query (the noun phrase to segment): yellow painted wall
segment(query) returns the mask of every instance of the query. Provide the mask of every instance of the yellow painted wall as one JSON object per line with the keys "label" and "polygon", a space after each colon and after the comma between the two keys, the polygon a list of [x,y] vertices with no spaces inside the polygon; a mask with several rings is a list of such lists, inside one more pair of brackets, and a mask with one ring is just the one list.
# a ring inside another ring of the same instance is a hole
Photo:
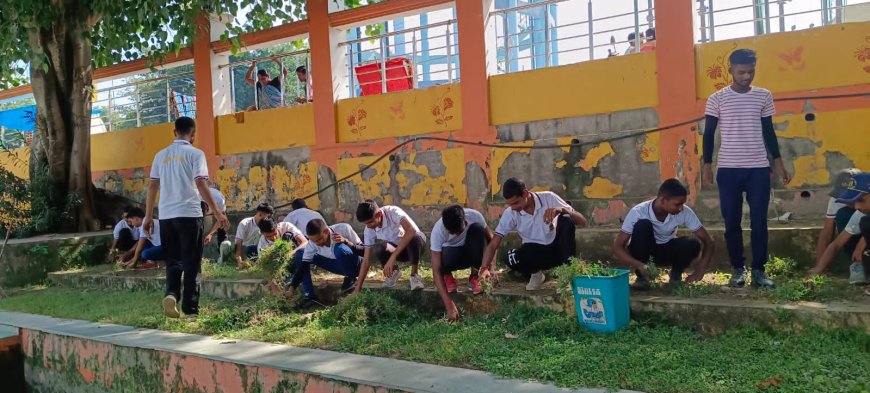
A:
{"label": "yellow painted wall", "polygon": [[511,124],[530,121],[570,117],[657,106],[658,99],[655,53],[650,52],[561,66],[492,76],[489,81],[490,103],[490,118],[493,125]]}
{"label": "yellow painted wall", "polygon": [[462,124],[460,89],[458,84],[431,87],[426,89],[410,90],[386,94],[340,100],[337,105],[338,142],[348,142],[458,130]]}
{"label": "yellow painted wall", "polygon": [[[444,176],[432,177],[427,166],[414,164],[417,153],[412,152],[407,158],[399,163],[399,171],[395,177],[400,193],[408,196],[399,201],[395,201],[385,190],[389,189],[392,181],[389,174],[391,162],[385,158],[372,167],[372,176],[368,178],[368,173],[355,176],[348,180],[358,189],[362,198],[382,198],[385,204],[424,205],[444,205],[454,203],[464,203],[467,198],[465,179],[465,169],[464,148],[452,148],[441,150],[441,163],[445,169]],[[375,160],[376,156],[339,159],[337,177],[342,178],[356,171]],[[402,172],[410,172],[421,176],[422,180],[414,183]],[[346,204],[353,204],[359,201],[340,201]]]}
{"label": "yellow painted wall", "polygon": [[735,48],[747,48],[755,50],[758,56],[757,75],[754,84],[776,92],[785,92],[864,84],[870,83],[870,22],[835,25],[819,28],[715,42],[696,46],[696,77],[698,98],[705,98],[720,88],[732,83],[728,74],[728,57]]}
{"label": "yellow painted wall", "polygon": [[868,132],[865,125],[870,124],[870,109],[851,110],[816,113],[816,120],[812,122],[807,122],[802,114],[787,115],[774,117],[774,123],[779,124],[787,124],[787,128],[783,131],[778,131],[777,135],[781,138],[801,138],[810,140],[815,149],[809,154],[802,154],[796,157],[783,157],[787,160],[792,160],[796,169],[793,179],[788,188],[815,185],[825,186],[829,184],[829,172],[826,168],[825,153],[840,153],[847,157],[856,167],[866,171],[870,169],[870,148],[868,148]]}
{"label": "yellow painted wall", "polygon": [[301,105],[260,111],[242,112],[217,117],[217,149],[219,154],[224,155],[263,151],[286,149],[291,147],[310,146],[314,144],[315,140],[313,105]]}
{"label": "yellow painted wall", "polygon": [[155,154],[168,145],[174,140],[174,123],[165,123],[137,128],[92,135],[91,140],[91,163],[93,171],[99,171],[146,167],[151,165]]}
{"label": "yellow painted wall", "polygon": [[23,179],[29,179],[29,171],[30,149],[27,147],[23,147],[7,151],[0,151],[0,167],[11,172],[16,176]]}

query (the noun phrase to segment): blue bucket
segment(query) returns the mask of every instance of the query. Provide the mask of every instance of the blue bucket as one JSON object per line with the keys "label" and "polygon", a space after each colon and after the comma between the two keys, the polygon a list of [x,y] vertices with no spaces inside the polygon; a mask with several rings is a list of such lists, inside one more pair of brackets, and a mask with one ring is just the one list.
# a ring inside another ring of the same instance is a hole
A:
{"label": "blue bucket", "polygon": [[608,277],[598,276],[575,276],[572,281],[572,288],[579,323],[591,330],[603,333],[609,333],[614,332],[628,325],[630,318],[629,295],[629,270],[614,269],[611,271],[618,271],[617,275]]}

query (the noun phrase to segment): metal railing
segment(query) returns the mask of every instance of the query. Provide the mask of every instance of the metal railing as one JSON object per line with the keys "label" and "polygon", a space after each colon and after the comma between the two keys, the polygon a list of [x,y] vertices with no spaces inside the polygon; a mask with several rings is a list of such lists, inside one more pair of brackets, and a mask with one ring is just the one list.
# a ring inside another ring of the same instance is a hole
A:
{"label": "metal railing", "polygon": [[[306,49],[269,56],[234,61],[228,64],[219,66],[219,69],[230,68],[231,105],[234,111],[240,111],[258,108],[256,84],[250,85],[246,83],[245,76],[252,63],[256,61],[257,65],[253,71],[253,78],[257,79],[257,73],[260,68],[266,69],[272,77],[283,74],[285,70],[287,76],[282,85],[282,106],[297,104],[297,97],[307,101],[309,84],[298,79],[294,71],[300,66],[305,67],[307,75],[311,79],[310,50]],[[280,67],[274,63],[272,59],[277,59],[280,63]]]}
{"label": "metal railing", "polygon": [[93,102],[93,108],[98,111],[100,115],[92,117],[91,133],[109,132],[161,123],[170,122],[180,116],[196,117],[195,103],[196,99],[194,88],[195,85],[192,72],[176,74],[140,80],[96,90],[96,98]]}
{"label": "metal railing", "polygon": [[[546,0],[492,12],[496,41],[498,73],[506,73],[573,63],[618,55],[625,50],[616,47],[640,47],[644,31],[655,26],[654,0],[633,0],[632,11],[608,15],[595,15],[592,0]],[[576,10],[585,10],[585,19],[576,20],[584,16]],[[633,32],[635,40],[630,42],[628,37]]]}
{"label": "metal railing", "polygon": [[460,78],[457,28],[455,19],[396,31],[370,37],[348,40],[340,44],[346,47],[348,74],[347,87],[351,97],[457,82]]}
{"label": "metal railing", "polygon": [[[843,23],[848,7],[845,0],[697,0],[698,4],[697,12],[700,34],[699,43],[803,29],[834,24]],[[852,3],[866,3],[870,1],[866,0],[852,1]]]}

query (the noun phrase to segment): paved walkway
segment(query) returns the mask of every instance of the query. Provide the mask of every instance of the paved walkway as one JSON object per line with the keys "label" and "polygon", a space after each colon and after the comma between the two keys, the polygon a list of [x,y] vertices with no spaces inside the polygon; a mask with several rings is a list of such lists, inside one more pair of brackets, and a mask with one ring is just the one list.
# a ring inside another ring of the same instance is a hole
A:
{"label": "paved walkway", "polygon": [[270,368],[319,376],[327,380],[381,387],[410,392],[501,392],[534,393],[565,392],[598,393],[609,392],[604,389],[582,389],[576,390],[562,389],[546,384],[500,378],[485,372],[367,356],[241,340],[220,340],[198,335],[174,333],[148,329],[139,329],[127,326],[94,323],[76,320],[66,320],[30,314],[6,312],[0,311],[0,326],[6,325],[28,329],[61,336],[74,337],[121,346],[161,351],[225,362]]}

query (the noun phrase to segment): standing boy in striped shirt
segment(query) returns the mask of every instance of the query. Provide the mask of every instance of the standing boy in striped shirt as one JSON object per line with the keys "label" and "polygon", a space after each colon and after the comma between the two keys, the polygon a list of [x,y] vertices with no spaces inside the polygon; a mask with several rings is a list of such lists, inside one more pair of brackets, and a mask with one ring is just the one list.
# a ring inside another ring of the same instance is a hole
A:
{"label": "standing boy in striped shirt", "polygon": [[774,169],[781,177],[784,185],[789,183],[790,177],[783,164],[773,126],[772,117],[776,113],[771,92],[751,85],[755,75],[756,53],[748,49],[737,49],[729,57],[729,70],[733,83],[710,96],[706,105],[706,123],[703,141],[703,176],[705,185],[713,185],[712,159],[714,147],[714,134],[718,124],[721,134],[721,143],[718,154],[717,182],[719,186],[720,207],[725,223],[725,236],[731,263],[734,271],[730,284],[736,288],[745,285],[745,263],[741,223],[744,191],[750,208],[752,259],[751,283],[753,287],[773,287],[774,283],[767,278],[764,270],[768,255],[767,215],[771,189],[771,170],[767,152],[774,158]]}

